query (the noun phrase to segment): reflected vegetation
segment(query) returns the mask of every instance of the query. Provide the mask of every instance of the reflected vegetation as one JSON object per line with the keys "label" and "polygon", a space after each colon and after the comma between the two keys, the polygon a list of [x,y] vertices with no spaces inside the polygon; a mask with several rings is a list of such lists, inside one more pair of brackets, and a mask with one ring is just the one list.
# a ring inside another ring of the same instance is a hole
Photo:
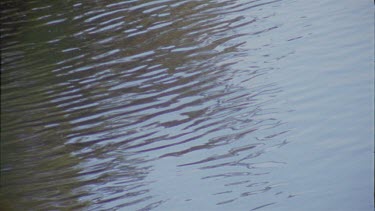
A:
{"label": "reflected vegetation", "polygon": [[[271,147],[277,147],[287,142],[281,139],[272,141],[273,137],[284,132],[276,129],[283,122],[272,118],[272,108],[266,108],[279,90],[276,84],[253,85],[251,81],[267,73],[268,69],[244,61],[241,67],[234,66],[249,55],[241,47],[249,34],[236,32],[256,22],[256,17],[247,17],[232,12],[250,9],[261,4],[245,4],[234,1],[165,1],[161,2],[143,1],[82,2],[64,1],[63,3],[47,2],[31,2],[20,5],[9,2],[2,3],[10,8],[4,11],[4,36],[2,74],[2,197],[4,202],[18,210],[31,207],[35,209],[112,209],[116,210],[124,208],[148,210],[159,206],[169,200],[160,196],[150,185],[164,179],[148,176],[153,169],[153,161],[171,157],[183,157],[194,152],[194,157],[188,157],[176,167],[193,166],[209,173],[200,179],[220,178],[231,178],[223,187],[235,184],[250,187],[239,193],[229,192],[235,199],[214,203],[221,204],[233,202],[239,197],[244,197],[257,193],[250,190],[254,183],[239,183],[235,177],[251,176],[270,172],[254,173],[260,164],[250,162]],[[269,182],[256,183],[265,190],[270,189]],[[209,170],[220,168],[219,172]]]}
{"label": "reflected vegetation", "polygon": [[[288,199],[291,195],[283,189],[284,182],[276,178],[274,171],[288,164],[276,151],[290,142],[286,139],[291,127],[281,117],[292,109],[279,96],[283,89],[269,74],[279,70],[277,62],[294,54],[293,49],[281,50],[274,43],[275,35],[268,35],[283,26],[272,18],[282,1],[201,0],[197,1],[166,0],[162,1],[139,0],[129,1],[70,1],[2,1],[1,84],[1,206],[16,210],[168,210],[192,204],[191,208],[211,210],[246,209],[256,210],[274,206],[278,200]],[[305,34],[285,36],[284,43],[304,38]]]}

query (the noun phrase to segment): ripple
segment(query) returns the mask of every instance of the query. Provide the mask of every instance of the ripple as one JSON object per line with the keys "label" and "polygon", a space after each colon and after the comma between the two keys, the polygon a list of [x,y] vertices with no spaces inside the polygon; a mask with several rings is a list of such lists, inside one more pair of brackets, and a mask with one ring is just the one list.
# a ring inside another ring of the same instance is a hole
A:
{"label": "ripple", "polygon": [[[183,157],[212,149],[220,149],[240,141],[258,129],[262,123],[251,119],[261,110],[257,101],[264,92],[261,87],[250,91],[242,86],[232,84],[231,63],[221,64],[216,61],[225,60],[231,54],[237,53],[247,34],[226,33],[255,23],[256,19],[247,20],[242,16],[223,18],[221,13],[216,13],[215,7],[219,8],[222,4],[213,5],[196,2],[133,2],[111,4],[81,12],[73,11],[65,16],[46,14],[44,7],[36,7],[33,13],[40,14],[40,18],[35,18],[35,23],[40,30],[55,34],[32,44],[39,49],[50,48],[49,52],[39,50],[35,56],[30,56],[28,51],[17,54],[25,58],[20,67],[9,65],[4,70],[31,68],[36,70],[26,72],[24,76],[12,76],[19,82],[27,80],[34,88],[24,93],[20,92],[23,86],[14,85],[14,92],[8,87],[9,96],[6,101],[7,119],[14,119],[6,124],[6,130],[23,134],[30,128],[42,144],[48,141],[52,132],[62,139],[59,146],[77,161],[70,165],[76,169],[69,177],[75,179],[77,196],[71,196],[87,202],[94,209],[134,207],[149,203],[144,209],[161,206],[167,200],[163,199],[153,202],[152,190],[147,186],[153,183],[147,176],[151,171],[147,160],[162,160],[168,157]],[[200,169],[213,169],[217,166],[234,166],[239,155],[264,144],[239,143],[227,153],[218,152],[216,156],[198,157],[177,167],[203,165]],[[253,175],[247,172],[230,172],[201,178]],[[40,202],[40,207],[47,206],[48,202],[43,199],[33,199]],[[65,186],[65,182],[57,180],[55,186]],[[21,113],[30,118],[13,118]],[[66,172],[58,166],[63,178]],[[38,56],[54,53],[53,57]],[[83,9],[83,4],[72,7]],[[27,164],[24,171],[31,171]],[[58,160],[58,158],[44,158],[48,160]],[[31,181],[31,186],[39,184]],[[46,24],[53,28],[46,29]],[[57,33],[60,29],[65,34]],[[25,49],[20,46],[14,49]],[[49,169],[51,173],[57,170]],[[46,8],[52,9],[50,4]],[[121,159],[130,159],[125,162]]]}
{"label": "ripple", "polygon": [[[298,80],[302,85],[297,86],[295,77],[304,75],[301,70],[289,71],[284,69],[304,69],[303,62],[296,66],[288,65],[312,35],[310,14],[304,14],[304,18],[286,20],[285,5],[291,4],[296,11],[300,9],[297,3],[278,0],[255,0],[181,1],[173,0],[153,1],[143,0],[121,1],[109,1],[55,2],[23,2],[19,4],[9,1],[1,2],[2,40],[1,96],[2,144],[3,157],[1,172],[4,177],[1,194],[18,210],[29,208],[41,210],[58,209],[119,210],[169,210],[173,207],[187,207],[200,210],[258,210],[268,207],[276,207],[292,195],[284,185],[284,180],[276,175],[290,164],[281,148],[289,144],[290,126],[288,116],[293,106],[287,99],[294,99],[298,105],[307,100],[314,101],[322,94],[322,90],[303,95],[314,88],[308,81]],[[326,97],[304,108],[306,112],[322,102],[332,102]],[[323,70],[307,73],[315,79]],[[331,37],[339,39],[343,33],[334,33]],[[335,59],[331,51],[326,60]]]}

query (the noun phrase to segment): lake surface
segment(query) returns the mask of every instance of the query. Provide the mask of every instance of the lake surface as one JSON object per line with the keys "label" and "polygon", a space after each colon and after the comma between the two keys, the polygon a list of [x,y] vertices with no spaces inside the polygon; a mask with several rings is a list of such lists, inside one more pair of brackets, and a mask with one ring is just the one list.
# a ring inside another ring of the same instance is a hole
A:
{"label": "lake surface", "polygon": [[362,211],[373,210],[374,160],[374,3],[370,1],[233,0],[115,0],[17,1],[3,0],[1,4],[1,177],[0,206],[5,210],[94,210],[185,211],[197,210],[214,211],[272,210],[305,211],[319,210]]}

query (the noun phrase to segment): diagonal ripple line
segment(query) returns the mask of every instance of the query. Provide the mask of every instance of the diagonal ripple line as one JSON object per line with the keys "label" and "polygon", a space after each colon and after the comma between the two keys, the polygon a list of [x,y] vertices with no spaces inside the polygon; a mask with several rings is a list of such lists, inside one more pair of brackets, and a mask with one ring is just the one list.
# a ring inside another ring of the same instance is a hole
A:
{"label": "diagonal ripple line", "polygon": [[[370,6],[361,1],[355,4],[347,0],[339,3],[332,0],[305,2],[289,0],[129,0],[33,1],[5,0],[0,2],[1,100],[1,150],[0,207],[6,210],[262,210],[270,209],[294,210],[302,201],[307,210],[324,210],[328,208],[366,210],[369,190],[369,152],[373,130],[372,110],[373,74],[371,69],[373,48],[369,46],[373,21],[370,16]],[[322,203],[313,203],[319,197]]]}

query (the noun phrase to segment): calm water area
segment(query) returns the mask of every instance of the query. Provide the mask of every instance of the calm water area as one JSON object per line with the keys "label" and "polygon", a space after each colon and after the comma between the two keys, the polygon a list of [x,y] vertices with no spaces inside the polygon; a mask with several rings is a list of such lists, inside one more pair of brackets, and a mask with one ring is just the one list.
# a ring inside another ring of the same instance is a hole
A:
{"label": "calm water area", "polygon": [[374,211],[374,2],[369,0],[327,0],[313,1],[291,0],[42,0],[2,0],[1,5],[1,145],[0,210],[33,210],[208,211]]}

